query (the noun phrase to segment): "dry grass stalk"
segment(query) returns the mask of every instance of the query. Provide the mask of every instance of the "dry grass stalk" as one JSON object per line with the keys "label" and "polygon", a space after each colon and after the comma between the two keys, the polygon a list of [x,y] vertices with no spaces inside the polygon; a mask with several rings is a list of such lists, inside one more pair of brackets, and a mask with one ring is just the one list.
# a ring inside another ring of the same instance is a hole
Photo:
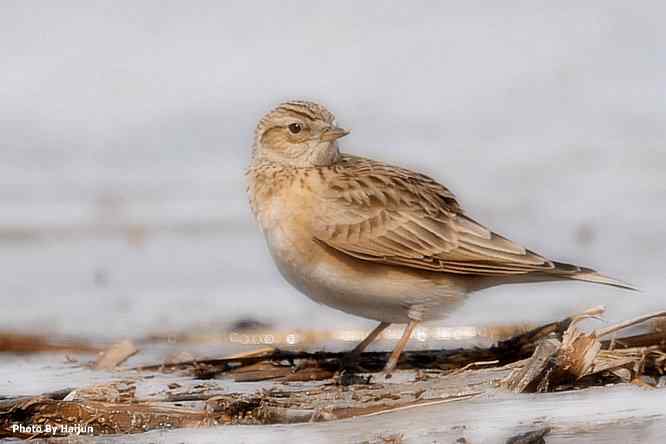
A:
{"label": "dry grass stalk", "polygon": [[139,350],[135,346],[133,342],[129,340],[126,340],[115,344],[99,355],[93,366],[96,370],[112,370],[132,356],[136,354]]}
{"label": "dry grass stalk", "polygon": [[98,352],[99,348],[85,342],[69,339],[58,339],[54,340],[45,335],[31,335],[8,332],[0,332],[0,352],[21,353],[54,352],[81,353],[91,353]]}

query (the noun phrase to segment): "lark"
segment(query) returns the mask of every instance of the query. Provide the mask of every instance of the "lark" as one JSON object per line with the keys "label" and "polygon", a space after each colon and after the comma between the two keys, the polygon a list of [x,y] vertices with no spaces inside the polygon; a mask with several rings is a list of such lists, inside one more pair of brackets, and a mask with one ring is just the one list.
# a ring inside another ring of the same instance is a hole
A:
{"label": "lark", "polygon": [[334,115],[320,104],[304,101],[290,101],[281,104],[262,118],[256,129],[252,158],[247,174],[250,204],[277,268],[290,284],[315,301],[357,316],[379,321],[378,326],[351,352],[358,355],[391,324],[407,324],[385,367],[385,376],[389,378],[416,326],[423,321],[443,319],[463,303],[468,295],[480,290],[502,284],[566,280],[577,280],[630,288],[628,284],[602,275],[591,269],[550,260],[486,228],[467,215],[451,191],[428,176],[382,162],[339,152],[338,141],[350,132],[337,126]]}

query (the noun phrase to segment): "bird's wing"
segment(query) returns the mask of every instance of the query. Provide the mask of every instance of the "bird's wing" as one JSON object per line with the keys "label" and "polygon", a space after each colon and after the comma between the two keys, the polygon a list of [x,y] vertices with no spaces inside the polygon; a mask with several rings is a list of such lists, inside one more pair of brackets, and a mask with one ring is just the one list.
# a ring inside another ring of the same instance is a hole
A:
{"label": "bird's wing", "polygon": [[360,259],[422,269],[473,275],[508,275],[555,269],[554,263],[489,230],[465,215],[452,193],[446,188],[427,176],[367,159],[345,155],[335,167],[336,174],[323,193],[315,211],[314,230],[316,239],[335,249]]}

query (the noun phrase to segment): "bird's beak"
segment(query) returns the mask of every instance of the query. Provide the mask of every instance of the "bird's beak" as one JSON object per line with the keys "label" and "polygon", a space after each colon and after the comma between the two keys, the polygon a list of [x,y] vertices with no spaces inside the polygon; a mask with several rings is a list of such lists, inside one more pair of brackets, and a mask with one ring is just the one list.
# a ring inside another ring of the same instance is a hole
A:
{"label": "bird's beak", "polygon": [[349,134],[351,132],[348,130],[336,127],[329,127],[323,131],[320,137],[320,140],[325,141],[331,141],[336,140]]}

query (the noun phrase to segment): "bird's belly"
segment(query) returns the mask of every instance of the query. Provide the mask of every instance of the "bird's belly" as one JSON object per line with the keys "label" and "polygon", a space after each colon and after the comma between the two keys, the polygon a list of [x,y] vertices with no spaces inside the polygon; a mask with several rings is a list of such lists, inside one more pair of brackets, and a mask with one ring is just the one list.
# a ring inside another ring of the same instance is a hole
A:
{"label": "bird's belly", "polygon": [[292,239],[283,231],[275,230],[267,236],[269,248],[279,271],[289,283],[313,300],[354,315],[391,323],[405,323],[412,319],[430,320],[443,318],[463,302],[466,291],[465,286],[457,277],[438,273],[409,269],[357,259],[323,246],[311,239],[306,246]]}

